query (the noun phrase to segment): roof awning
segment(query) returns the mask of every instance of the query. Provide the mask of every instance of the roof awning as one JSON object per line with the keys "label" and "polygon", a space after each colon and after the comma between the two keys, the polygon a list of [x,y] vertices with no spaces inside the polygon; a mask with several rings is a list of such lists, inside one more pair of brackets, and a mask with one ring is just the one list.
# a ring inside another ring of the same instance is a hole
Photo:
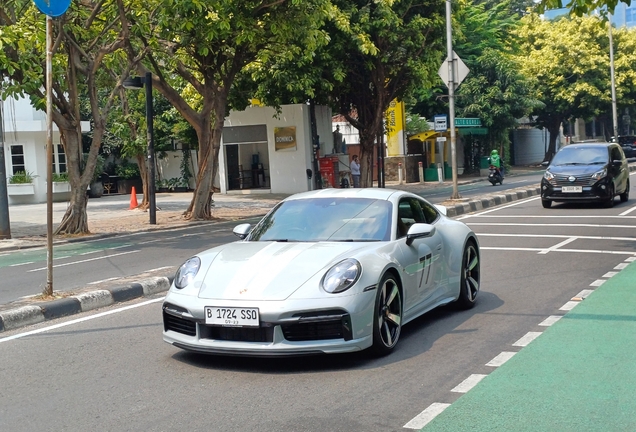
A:
{"label": "roof awning", "polygon": [[408,137],[408,140],[416,140],[425,141],[429,139],[430,139],[436,135],[437,135],[441,133],[434,131],[431,130],[423,132]]}

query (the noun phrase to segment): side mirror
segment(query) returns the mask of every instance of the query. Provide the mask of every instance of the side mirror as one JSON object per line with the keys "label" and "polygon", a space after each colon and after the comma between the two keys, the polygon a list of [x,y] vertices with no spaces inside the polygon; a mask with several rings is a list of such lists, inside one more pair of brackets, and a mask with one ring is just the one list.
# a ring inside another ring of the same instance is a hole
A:
{"label": "side mirror", "polygon": [[542,163],[541,161],[541,166],[547,167],[549,165],[549,161],[543,161]]}
{"label": "side mirror", "polygon": [[233,233],[242,240],[245,239],[251,230],[251,224],[245,223],[247,224],[241,224],[237,226],[233,229]]}
{"label": "side mirror", "polygon": [[613,160],[612,163],[613,166],[618,167],[622,166],[622,160]]}
{"label": "side mirror", "polygon": [[432,225],[423,223],[416,223],[411,226],[408,231],[406,237],[406,243],[409,247],[415,239],[430,237],[434,235],[437,229]]}

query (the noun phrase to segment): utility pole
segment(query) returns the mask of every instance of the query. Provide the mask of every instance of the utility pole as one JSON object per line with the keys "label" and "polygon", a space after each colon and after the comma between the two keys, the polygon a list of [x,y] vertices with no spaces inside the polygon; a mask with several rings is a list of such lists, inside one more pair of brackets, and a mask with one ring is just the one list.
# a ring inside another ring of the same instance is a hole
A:
{"label": "utility pole", "polygon": [[610,12],[608,15],[609,37],[610,59],[611,85],[612,110],[613,118],[613,135],[616,143],[618,141],[618,131],[617,108],[616,92],[615,83],[615,75],[614,58],[613,47],[612,24],[612,15]]}
{"label": "utility pole", "polygon": [[451,144],[451,159],[452,175],[453,191],[450,199],[459,199],[460,197],[458,190],[457,175],[456,135],[455,124],[455,109],[454,92],[456,84],[456,80],[454,62],[455,61],[452,43],[452,32],[451,9],[451,4],[450,0],[446,0],[446,21],[447,39],[448,71],[449,81],[450,85],[448,85],[449,97],[449,121]]}
{"label": "utility pole", "polygon": [[5,160],[4,131],[3,127],[4,117],[3,107],[4,101],[0,97],[0,240],[5,239],[11,239],[10,222],[8,204],[7,181],[7,177]]}

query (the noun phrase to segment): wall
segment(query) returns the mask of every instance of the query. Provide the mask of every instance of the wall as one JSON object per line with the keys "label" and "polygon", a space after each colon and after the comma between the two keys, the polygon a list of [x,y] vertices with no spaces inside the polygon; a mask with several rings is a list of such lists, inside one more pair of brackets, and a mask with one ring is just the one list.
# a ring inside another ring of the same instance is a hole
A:
{"label": "wall", "polygon": [[[239,193],[269,192],[274,193],[295,193],[309,190],[312,186],[307,178],[306,169],[313,169],[313,153],[311,139],[310,106],[303,104],[281,106],[281,113],[277,115],[276,110],[270,107],[252,106],[243,111],[232,111],[225,121],[224,126],[228,127],[258,125],[266,125],[267,131],[267,154],[260,154],[262,161],[268,161],[267,172],[269,179],[270,188],[264,190],[250,189],[235,191]],[[316,107],[317,131],[322,148],[333,148],[333,138],[331,132],[331,110],[326,107]],[[274,127],[296,126],[296,149],[275,150]],[[226,152],[221,151],[219,161],[219,180],[221,193],[228,193]]]}
{"label": "wall", "polygon": [[514,161],[511,162],[515,165],[530,165],[539,164],[542,162],[549,143],[549,134],[546,129],[529,128],[531,129],[517,129],[513,131]]}

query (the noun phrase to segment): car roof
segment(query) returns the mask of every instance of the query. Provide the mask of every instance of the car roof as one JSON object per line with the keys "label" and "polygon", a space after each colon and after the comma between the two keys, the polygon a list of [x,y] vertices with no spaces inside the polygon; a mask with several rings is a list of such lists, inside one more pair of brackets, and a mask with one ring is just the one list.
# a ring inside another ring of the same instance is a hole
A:
{"label": "car roof", "polygon": [[295,194],[290,196],[286,200],[308,199],[317,198],[363,198],[372,199],[389,200],[394,195],[413,195],[404,191],[385,188],[326,188]]}
{"label": "car roof", "polygon": [[561,149],[570,148],[575,148],[596,147],[607,147],[615,145],[619,145],[617,143],[603,142],[598,141],[600,142],[588,142],[572,143],[562,147]]}

